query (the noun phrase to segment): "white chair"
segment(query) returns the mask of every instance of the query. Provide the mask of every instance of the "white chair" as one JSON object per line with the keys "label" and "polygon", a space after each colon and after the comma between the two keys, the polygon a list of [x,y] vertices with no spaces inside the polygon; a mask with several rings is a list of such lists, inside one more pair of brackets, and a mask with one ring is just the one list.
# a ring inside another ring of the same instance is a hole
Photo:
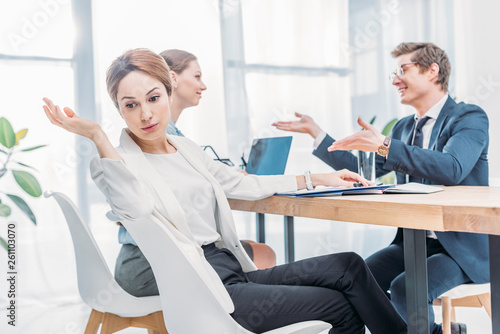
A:
{"label": "white chair", "polygon": [[443,334],[451,334],[450,322],[456,322],[455,311],[455,306],[470,307],[484,307],[491,319],[491,304],[490,283],[485,283],[483,284],[463,284],[452,289],[443,294],[436,299],[433,304],[442,306],[443,322],[442,324],[443,328]]}
{"label": "white chair", "polygon": [[[143,219],[121,221],[138,245],[152,267],[158,286],[164,314],[165,324],[171,334],[201,333],[208,334],[248,334],[252,333],[241,326],[227,313],[181,250],[177,247],[169,236],[169,232],[156,217],[151,216]],[[266,332],[266,334],[312,334],[327,333],[331,325],[321,321],[305,321]]]}
{"label": "white chair", "polygon": [[168,334],[164,324],[160,299],[158,296],[138,298],[129,294],[118,285],[110,271],[96,243],[88,226],[81,216],[77,208],[68,197],[61,193],[46,191],[44,197],[53,197],[61,208],[70,230],[73,242],[77,268],[78,286],[80,295],[84,302],[90,306],[92,311],[84,334],[95,334],[102,323],[101,334],[110,334],[128,327],[148,328],[148,334]]}

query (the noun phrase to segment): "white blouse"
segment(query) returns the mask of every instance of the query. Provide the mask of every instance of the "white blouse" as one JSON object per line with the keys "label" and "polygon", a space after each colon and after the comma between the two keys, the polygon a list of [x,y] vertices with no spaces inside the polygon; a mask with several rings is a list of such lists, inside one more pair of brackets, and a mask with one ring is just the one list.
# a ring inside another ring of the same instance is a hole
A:
{"label": "white blouse", "polygon": [[213,188],[209,181],[189,164],[179,152],[169,154],[152,154],[144,153],[145,157],[155,168],[164,181],[172,190],[185,213],[188,225],[195,239],[200,246],[209,244],[220,240],[220,236],[217,232],[215,218],[216,200]]}

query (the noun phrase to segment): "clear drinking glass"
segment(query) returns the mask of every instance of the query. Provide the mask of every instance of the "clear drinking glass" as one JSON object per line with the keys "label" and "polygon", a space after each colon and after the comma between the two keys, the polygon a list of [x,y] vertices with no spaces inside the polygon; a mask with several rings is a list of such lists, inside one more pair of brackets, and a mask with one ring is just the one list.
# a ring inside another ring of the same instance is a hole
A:
{"label": "clear drinking glass", "polygon": [[366,179],[371,182],[374,183],[376,178],[375,171],[375,152],[372,152],[358,151],[358,174],[359,174]]}

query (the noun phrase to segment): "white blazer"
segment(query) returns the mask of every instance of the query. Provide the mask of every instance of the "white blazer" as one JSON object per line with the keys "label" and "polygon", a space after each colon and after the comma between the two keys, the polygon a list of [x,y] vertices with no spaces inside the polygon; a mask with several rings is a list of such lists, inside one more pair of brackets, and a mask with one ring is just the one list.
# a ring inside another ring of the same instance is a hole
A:
{"label": "white blazer", "polygon": [[[187,223],[185,215],[173,192],[157,172],[154,166],[148,161],[139,147],[123,128],[120,140],[120,146],[116,149],[125,162],[95,156],[90,163],[91,177],[106,197],[114,214],[123,219],[134,220],[152,215],[161,221],[176,244],[186,256],[228,313],[234,312],[234,305],[216,272],[205,259],[202,248],[196,242]],[[277,192],[293,191],[297,189],[295,176],[264,176],[246,175],[210,158],[199,146],[187,138],[167,135],[169,142],[176,147],[185,160],[212,184],[217,203],[215,220],[221,239],[216,245],[220,248],[228,248],[235,256],[246,273],[257,269],[244,250],[237,235],[230,207],[226,198],[249,200],[256,200],[272,195]]]}

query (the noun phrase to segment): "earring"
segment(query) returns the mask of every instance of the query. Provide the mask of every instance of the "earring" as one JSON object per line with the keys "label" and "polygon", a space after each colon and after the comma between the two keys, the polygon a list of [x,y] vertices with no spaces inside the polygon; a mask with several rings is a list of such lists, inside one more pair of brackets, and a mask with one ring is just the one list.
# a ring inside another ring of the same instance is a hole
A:
{"label": "earring", "polygon": [[177,85],[174,86],[174,91],[178,90],[177,89]]}

